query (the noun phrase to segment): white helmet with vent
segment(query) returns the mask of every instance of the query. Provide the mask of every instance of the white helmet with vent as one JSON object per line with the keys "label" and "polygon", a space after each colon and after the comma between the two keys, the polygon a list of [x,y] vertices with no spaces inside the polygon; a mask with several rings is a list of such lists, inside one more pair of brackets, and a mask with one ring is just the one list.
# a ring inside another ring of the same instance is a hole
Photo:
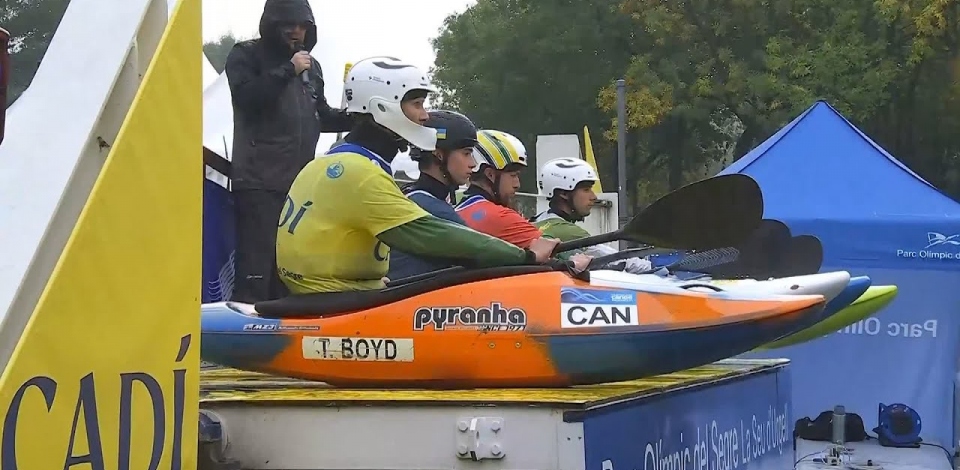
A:
{"label": "white helmet with vent", "polygon": [[598,176],[590,164],[583,160],[574,158],[559,158],[546,162],[541,169],[538,183],[541,195],[549,198],[553,197],[556,190],[571,191],[580,183],[585,181],[594,182],[600,181]]}
{"label": "white helmet with vent", "polygon": [[414,90],[420,90],[430,93],[437,92],[435,88],[420,68],[392,57],[371,57],[358,62],[349,69],[344,85],[344,94],[347,104],[347,113],[370,114],[375,122],[395,133],[415,147],[426,150],[434,150],[436,145],[436,130],[421,125],[408,119],[401,109],[401,102],[407,93]]}

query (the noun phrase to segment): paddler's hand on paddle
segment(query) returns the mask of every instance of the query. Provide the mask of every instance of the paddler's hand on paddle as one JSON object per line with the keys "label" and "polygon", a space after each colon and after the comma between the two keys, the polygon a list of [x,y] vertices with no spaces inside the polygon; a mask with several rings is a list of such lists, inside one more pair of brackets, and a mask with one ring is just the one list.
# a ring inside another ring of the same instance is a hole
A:
{"label": "paddler's hand on paddle", "polygon": [[578,273],[584,271],[588,266],[593,258],[592,256],[586,255],[582,253],[578,253],[570,257],[569,259],[573,264],[573,270]]}
{"label": "paddler's hand on paddle", "polygon": [[543,264],[551,259],[553,251],[560,242],[558,239],[546,238],[541,237],[532,241],[528,249],[528,251],[533,253],[537,264]]}

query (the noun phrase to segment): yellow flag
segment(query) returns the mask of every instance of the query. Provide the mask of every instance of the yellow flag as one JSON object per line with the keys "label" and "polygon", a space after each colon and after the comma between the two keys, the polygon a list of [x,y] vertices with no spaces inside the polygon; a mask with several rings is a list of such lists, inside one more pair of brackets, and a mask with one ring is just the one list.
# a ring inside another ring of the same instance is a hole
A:
{"label": "yellow flag", "polygon": [[588,128],[584,125],[584,137],[585,159],[594,169],[597,172],[598,178],[594,188],[596,193],[603,193],[602,185],[599,179],[599,173],[594,154]]}

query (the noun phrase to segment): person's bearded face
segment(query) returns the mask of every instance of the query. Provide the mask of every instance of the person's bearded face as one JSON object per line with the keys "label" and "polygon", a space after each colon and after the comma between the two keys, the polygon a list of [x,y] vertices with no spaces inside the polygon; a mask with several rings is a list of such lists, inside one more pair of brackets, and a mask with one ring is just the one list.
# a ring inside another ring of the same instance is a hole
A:
{"label": "person's bearded face", "polygon": [[281,27],[281,31],[289,46],[295,51],[301,49],[305,41],[306,31],[306,27],[301,24],[289,24]]}

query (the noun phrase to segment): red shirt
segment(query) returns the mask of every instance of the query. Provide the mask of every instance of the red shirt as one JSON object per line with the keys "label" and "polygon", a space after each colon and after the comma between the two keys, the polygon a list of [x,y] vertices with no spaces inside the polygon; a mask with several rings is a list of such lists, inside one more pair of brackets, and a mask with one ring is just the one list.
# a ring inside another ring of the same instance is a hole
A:
{"label": "red shirt", "polygon": [[508,242],[525,249],[529,247],[532,241],[542,236],[541,231],[515,210],[505,207],[490,201],[480,194],[470,196],[457,205],[456,211],[470,228]]}

